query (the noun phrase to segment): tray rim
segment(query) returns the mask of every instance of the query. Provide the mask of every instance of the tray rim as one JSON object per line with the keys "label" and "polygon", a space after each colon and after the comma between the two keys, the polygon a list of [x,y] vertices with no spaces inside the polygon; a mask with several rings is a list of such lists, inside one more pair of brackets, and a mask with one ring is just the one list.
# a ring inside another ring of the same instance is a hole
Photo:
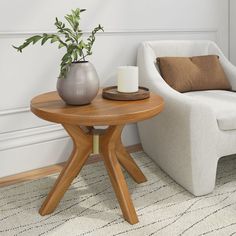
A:
{"label": "tray rim", "polygon": [[[146,99],[150,97],[150,92],[149,88],[141,86],[139,86],[139,91],[137,92],[129,92],[131,93],[121,92],[117,91],[117,87],[119,86],[109,86],[102,89],[102,97],[106,99],[118,101],[130,101],[141,100]],[[108,97],[109,93],[109,90],[113,90],[116,89],[117,94],[113,93],[110,93],[110,94],[115,97]],[[146,94],[146,97],[138,97],[139,95],[143,95],[141,94]],[[129,96],[133,96],[133,97],[129,99],[128,95]],[[144,92],[142,93],[140,93],[140,90]]]}

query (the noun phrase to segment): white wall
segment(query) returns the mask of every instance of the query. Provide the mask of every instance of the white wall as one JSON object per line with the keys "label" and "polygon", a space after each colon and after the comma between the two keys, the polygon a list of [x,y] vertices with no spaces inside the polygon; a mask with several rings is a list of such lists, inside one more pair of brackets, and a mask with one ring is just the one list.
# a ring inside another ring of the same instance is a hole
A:
{"label": "white wall", "polygon": [[230,2],[229,7],[230,13],[229,17],[230,21],[230,59],[233,64],[236,65],[236,1],[234,0],[229,0]]}
{"label": "white wall", "polygon": [[[29,103],[31,98],[40,93],[55,89],[56,78],[59,70],[59,61],[63,51],[56,50],[56,46],[47,45],[43,47],[35,46],[27,49],[21,54],[17,53],[10,45],[20,45],[25,38],[37,33],[48,32],[54,32],[53,24],[55,15],[61,18],[72,9],[78,7],[87,8],[87,12],[83,13],[82,24],[83,31],[88,32],[99,23],[104,26],[105,32],[98,35],[94,50],[94,54],[90,59],[96,67],[101,79],[101,85],[115,84],[114,74],[116,67],[120,65],[135,65],[137,48],[140,42],[145,40],[168,39],[210,39],[216,41],[227,55],[228,49],[228,30],[227,13],[228,5],[227,1],[217,0],[99,0],[43,0],[39,1],[23,0],[16,1],[12,0],[0,0],[0,73],[1,77],[0,96],[0,177],[10,175],[24,171],[64,161],[70,151],[71,145],[67,136],[60,126],[43,121],[31,114],[29,110]],[[135,124],[126,128],[123,138],[126,145],[137,144],[139,140]]]}

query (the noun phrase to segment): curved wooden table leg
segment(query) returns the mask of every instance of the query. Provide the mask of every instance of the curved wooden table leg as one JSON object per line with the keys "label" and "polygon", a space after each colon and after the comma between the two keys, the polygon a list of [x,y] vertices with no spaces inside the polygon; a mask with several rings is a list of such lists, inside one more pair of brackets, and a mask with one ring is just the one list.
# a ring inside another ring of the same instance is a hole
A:
{"label": "curved wooden table leg", "polygon": [[137,183],[142,183],[147,181],[146,177],[137,165],[133,159],[126,150],[122,144],[121,138],[120,138],[117,144],[116,151],[116,153],[118,160],[123,167]]}
{"label": "curved wooden table leg", "polygon": [[134,224],[138,222],[138,218],[134,207],[129,193],[127,184],[124,177],[120,166],[116,156],[116,146],[117,142],[120,138],[123,127],[124,126],[110,126],[107,130],[105,134],[101,136],[101,147],[100,145],[101,152],[103,156],[105,165],[115,192],[122,211],[124,217],[129,223]]}
{"label": "curved wooden table leg", "polygon": [[61,172],[54,186],[48,195],[46,199],[38,212],[42,215],[46,215],[51,213],[55,210],[63,196],[66,191],[74,179],[79,173],[81,169],[85,163],[92,149],[92,136],[85,133],[79,126],[75,126],[69,125],[64,124],[63,126],[71,137],[73,141],[74,147],[70,157],[68,160],[66,165]]}

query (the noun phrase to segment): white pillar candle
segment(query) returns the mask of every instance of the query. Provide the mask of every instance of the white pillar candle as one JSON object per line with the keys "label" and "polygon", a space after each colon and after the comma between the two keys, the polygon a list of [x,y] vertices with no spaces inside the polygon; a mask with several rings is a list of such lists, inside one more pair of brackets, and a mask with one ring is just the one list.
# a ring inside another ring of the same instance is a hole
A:
{"label": "white pillar candle", "polygon": [[117,89],[119,92],[123,92],[128,93],[137,92],[138,90],[138,67],[136,66],[121,66],[117,68]]}

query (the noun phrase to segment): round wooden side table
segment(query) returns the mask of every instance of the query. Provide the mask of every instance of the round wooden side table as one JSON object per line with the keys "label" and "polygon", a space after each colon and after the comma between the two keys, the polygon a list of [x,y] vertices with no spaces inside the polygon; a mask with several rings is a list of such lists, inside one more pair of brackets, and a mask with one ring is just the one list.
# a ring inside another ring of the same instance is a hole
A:
{"label": "round wooden side table", "polygon": [[72,153],[65,166],[61,172],[55,184],[38,212],[42,215],[46,215],[52,213],[56,208],[68,188],[73,180],[79,173],[86,161],[89,155],[92,151],[93,141],[93,134],[97,132],[94,126],[104,125],[109,127],[99,136],[99,149],[102,155],[106,168],[119,203],[124,217],[130,224],[134,224],[138,222],[138,218],[130,196],[126,182],[121,169],[120,164],[124,167],[131,176],[138,184],[147,181],[144,175],[132,158],[126,151],[121,142],[121,134],[125,124],[144,120],[152,117],[161,112],[164,106],[163,99],[158,95],[151,93],[150,98],[136,101],[115,101],[102,98],[101,90],[91,104],[83,106],[70,106],[65,104],[60,98],[57,92],[51,92],[39,95],[31,100],[31,111],[39,117],[45,120],[62,124],[65,129],[72,138],[74,146]]}

